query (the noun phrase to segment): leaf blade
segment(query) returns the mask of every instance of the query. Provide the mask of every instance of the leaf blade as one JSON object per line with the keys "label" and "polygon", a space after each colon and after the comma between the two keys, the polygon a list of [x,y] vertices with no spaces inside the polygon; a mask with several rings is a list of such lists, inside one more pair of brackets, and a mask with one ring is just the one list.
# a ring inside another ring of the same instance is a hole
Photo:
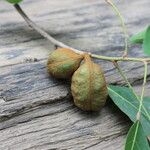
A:
{"label": "leaf blade", "polygon": [[141,124],[140,121],[136,121],[131,127],[128,133],[126,142],[125,146],[125,150],[150,150],[150,148],[147,140],[145,134],[144,136],[144,132]]}
{"label": "leaf blade", "polygon": [[16,4],[22,1],[23,0],[7,0],[9,3]]}
{"label": "leaf blade", "polygon": [[146,30],[144,30],[140,32],[132,36],[131,36],[129,40],[131,44],[137,44],[135,43],[140,44],[142,44],[145,36]]}
{"label": "leaf blade", "polygon": [[150,55],[150,26],[148,26],[146,30],[145,36],[144,37],[143,46],[144,52],[145,54]]}
{"label": "leaf blade", "polygon": [[[136,121],[136,115],[138,111],[139,106],[139,102],[130,89],[126,87],[117,86],[109,85],[108,88],[109,95],[113,101],[121,110],[122,111],[134,122]],[[146,97],[148,98],[144,98],[142,111],[141,112],[141,122],[145,132],[147,136],[150,135],[150,108],[147,106],[150,106],[150,98]],[[145,110],[143,109],[144,107],[145,109]]]}

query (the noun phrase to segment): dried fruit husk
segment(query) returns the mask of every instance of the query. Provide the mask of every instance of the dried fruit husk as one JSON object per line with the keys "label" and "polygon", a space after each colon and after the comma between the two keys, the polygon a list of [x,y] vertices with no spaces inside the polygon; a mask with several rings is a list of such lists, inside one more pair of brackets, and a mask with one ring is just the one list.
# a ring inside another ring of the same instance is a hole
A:
{"label": "dried fruit husk", "polygon": [[90,111],[98,111],[105,104],[107,97],[108,94],[107,87],[104,75],[102,70],[99,65],[96,64],[92,62],[90,57],[87,53],[87,55],[85,55],[85,60],[83,64],[76,70],[72,77],[72,81],[71,88],[72,94],[74,101],[75,105],[83,110]]}
{"label": "dried fruit husk", "polygon": [[61,78],[63,79],[70,78],[75,71],[76,71],[80,64],[83,58],[83,55],[80,55],[76,53],[69,49],[65,48],[61,48],[57,49],[53,52],[50,54],[47,65],[48,71],[49,74],[56,78]]}

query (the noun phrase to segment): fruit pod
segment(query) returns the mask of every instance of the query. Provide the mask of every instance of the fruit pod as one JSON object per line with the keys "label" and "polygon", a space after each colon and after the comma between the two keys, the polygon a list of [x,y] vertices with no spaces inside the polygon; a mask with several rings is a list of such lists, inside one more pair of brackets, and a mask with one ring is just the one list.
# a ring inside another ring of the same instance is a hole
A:
{"label": "fruit pod", "polygon": [[108,94],[107,87],[104,75],[102,70],[99,65],[96,64],[92,62],[90,57],[87,53],[84,57],[84,62],[75,72],[72,77],[71,90],[75,105],[83,110],[90,111],[98,111],[105,104],[107,97]]}
{"label": "fruit pod", "polygon": [[70,78],[75,71],[76,71],[80,64],[83,59],[83,55],[80,55],[76,53],[69,49],[65,48],[61,48],[57,49],[53,52],[50,54],[47,65],[48,73],[54,77],[56,78],[60,78],[65,79]]}

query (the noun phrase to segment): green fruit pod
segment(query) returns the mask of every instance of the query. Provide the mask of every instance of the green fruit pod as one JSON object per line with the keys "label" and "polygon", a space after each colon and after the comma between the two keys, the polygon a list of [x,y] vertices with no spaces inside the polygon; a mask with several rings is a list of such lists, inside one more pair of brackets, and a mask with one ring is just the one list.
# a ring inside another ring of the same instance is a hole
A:
{"label": "green fruit pod", "polygon": [[71,90],[75,105],[83,110],[90,111],[98,111],[102,107],[105,105],[108,94],[107,87],[103,71],[102,70],[99,65],[96,64],[92,62],[90,57],[87,53],[84,58],[84,62],[75,72],[72,77]]}
{"label": "green fruit pod", "polygon": [[50,54],[47,65],[48,73],[52,76],[56,78],[64,79],[71,78],[72,75],[77,69],[80,65],[80,64],[84,57],[82,56],[84,55],[80,55],[76,53],[69,49],[65,48],[61,48],[57,49]]}

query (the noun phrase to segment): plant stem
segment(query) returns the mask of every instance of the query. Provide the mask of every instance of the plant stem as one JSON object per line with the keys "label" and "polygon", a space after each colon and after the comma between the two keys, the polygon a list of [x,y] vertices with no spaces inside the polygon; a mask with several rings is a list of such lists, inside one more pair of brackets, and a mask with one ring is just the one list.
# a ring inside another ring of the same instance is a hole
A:
{"label": "plant stem", "polygon": [[128,37],[127,28],[126,28],[124,19],[116,5],[114,4],[112,0],[105,0],[113,9],[115,13],[116,13],[119,18],[119,20],[120,20],[124,35],[125,35],[125,48],[123,56],[126,57],[128,53]]}
{"label": "plant stem", "polygon": [[[21,16],[22,16],[29,26],[30,26],[44,37],[54,44],[60,47],[67,48],[68,48],[79,54],[82,54],[86,52],[82,51],[81,51],[71,47],[55,39],[45,31],[37,25],[30,19],[29,18],[24,12],[18,4],[15,4],[14,6],[15,8]],[[140,58],[124,57],[111,57],[99,55],[88,53],[92,56],[91,57],[98,59],[100,59],[110,61],[131,61],[144,62],[142,61],[150,62],[150,58]]]}
{"label": "plant stem", "polygon": [[[138,96],[133,88],[128,80],[126,76],[123,72],[119,65],[116,61],[113,61],[114,66],[115,66],[122,77],[127,84],[128,86],[131,90],[135,96],[138,101],[140,102],[140,100],[139,96]],[[142,106],[142,107],[148,117],[149,121],[150,119],[150,115],[149,114],[143,105]],[[147,71],[144,73],[144,74],[148,75],[147,74]],[[144,87],[145,85],[145,81],[144,82]],[[144,94],[144,90],[142,90],[143,92]],[[146,64],[148,63],[146,62],[145,62]],[[144,78],[145,78],[145,75],[144,76]],[[144,69],[146,70],[148,69]],[[147,79],[144,79],[145,80]]]}
{"label": "plant stem", "polygon": [[121,69],[119,65],[116,61],[113,61],[114,66],[115,66],[122,77],[127,84],[129,88],[133,91],[134,95],[138,97],[134,91],[134,90],[131,85],[127,78],[127,76],[125,76],[125,75]]}
{"label": "plant stem", "polygon": [[143,103],[143,100],[145,88],[147,77],[148,67],[147,66],[147,62],[144,62],[144,78],[142,88],[141,98],[140,101],[139,110],[137,114],[137,120],[140,120],[141,115],[141,111]]}
{"label": "plant stem", "polygon": [[142,61],[150,62],[150,58],[140,58],[126,57],[112,57],[99,55],[93,54],[90,55],[94,58],[110,61],[131,61],[144,62]]}

